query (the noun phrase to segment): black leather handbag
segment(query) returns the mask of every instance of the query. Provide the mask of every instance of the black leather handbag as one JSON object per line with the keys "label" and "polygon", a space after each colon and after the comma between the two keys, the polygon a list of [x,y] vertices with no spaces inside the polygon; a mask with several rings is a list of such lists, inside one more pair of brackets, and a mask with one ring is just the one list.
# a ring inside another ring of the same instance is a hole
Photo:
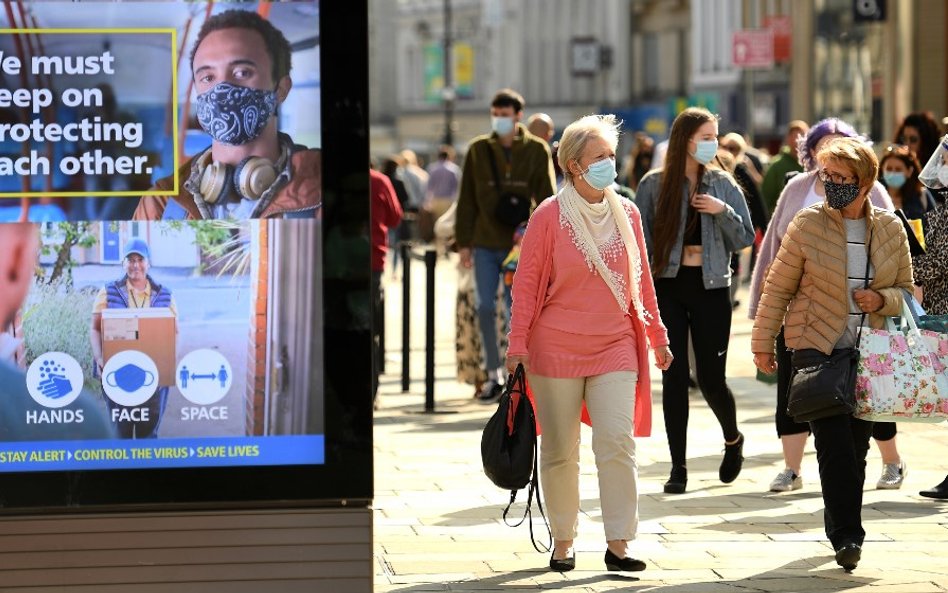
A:
{"label": "black leather handbag", "polygon": [[855,403],[855,390],[856,368],[860,352],[855,348],[836,349],[828,356],[815,349],[798,350],[793,353],[793,365],[794,369],[789,388],[787,412],[796,422],[806,422],[836,415],[852,413]]}

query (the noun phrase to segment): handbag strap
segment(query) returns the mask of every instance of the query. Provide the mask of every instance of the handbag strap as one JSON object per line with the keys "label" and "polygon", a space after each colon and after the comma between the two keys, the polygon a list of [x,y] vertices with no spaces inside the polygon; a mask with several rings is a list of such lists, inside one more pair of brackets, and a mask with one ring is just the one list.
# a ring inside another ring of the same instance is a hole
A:
{"label": "handbag strap", "polygon": [[[516,500],[517,490],[511,490],[510,499],[503,513],[503,519],[505,524],[511,527],[518,527],[528,520],[531,542],[535,550],[541,553],[551,552],[553,544],[552,533],[543,507],[539,481],[538,463],[539,451],[536,437],[534,436],[533,444],[534,452],[533,467],[531,480],[527,487],[527,499],[524,514],[517,523],[511,524],[507,519],[511,507]],[[521,388],[520,393],[521,398],[518,405],[526,405],[530,406],[529,422],[535,422],[535,413],[530,402],[527,397],[525,371],[522,364],[518,364],[513,374],[508,377],[509,393],[513,392],[519,383]],[[539,543],[534,535],[533,526],[532,505],[534,496],[546,529],[548,533],[548,544]]]}
{"label": "handbag strap", "polygon": [[[867,260],[865,269],[863,289],[868,289],[871,258],[871,250],[870,252],[872,234],[870,230],[866,246],[866,254]],[[860,324],[857,332],[857,336],[854,348],[858,350],[861,339],[862,330],[864,325],[867,313],[863,310],[860,320]]]}
{"label": "handbag strap", "polygon": [[499,173],[493,149],[488,142],[485,142],[485,146],[492,174],[495,184],[495,189],[499,197],[502,196]]}

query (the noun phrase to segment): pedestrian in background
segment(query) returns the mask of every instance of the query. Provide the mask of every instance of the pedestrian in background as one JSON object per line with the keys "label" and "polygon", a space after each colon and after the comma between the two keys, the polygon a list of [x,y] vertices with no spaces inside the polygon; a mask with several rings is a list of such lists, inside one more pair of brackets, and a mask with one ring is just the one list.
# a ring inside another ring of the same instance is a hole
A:
{"label": "pedestrian in background", "polygon": [[[752,348],[756,368],[772,375],[778,368],[774,352],[776,335],[784,326],[786,346],[793,349],[792,368],[797,369],[820,362],[839,349],[854,347],[864,316],[871,328],[883,328],[885,317],[899,315],[902,309],[902,290],[912,290],[912,267],[907,238],[900,220],[889,211],[871,206],[868,197],[878,177],[878,159],[870,147],[859,138],[842,138],[831,141],[817,153],[818,174],[824,186],[826,201],[800,211],[791,221],[765,281],[752,332]],[[849,572],[857,566],[866,532],[860,520],[867,451],[874,424],[844,413],[808,422],[815,438],[824,506],[825,531],[835,551],[836,562]],[[868,275],[868,288],[862,287]]]}
{"label": "pedestrian in background", "polygon": [[885,150],[880,161],[880,180],[886,188],[895,210],[901,210],[909,220],[922,221],[925,213],[932,209],[936,206],[935,200],[923,186],[919,180],[921,167],[916,155],[909,147],[902,145],[890,145]]}
{"label": "pedestrian in background", "polygon": [[[399,158],[394,155],[384,159],[381,171],[388,179],[395,193],[396,198],[403,212],[403,218],[410,218],[417,221],[417,209],[412,207],[406,184],[402,177],[403,173],[399,165]],[[396,277],[399,260],[399,251],[396,247],[400,241],[406,241],[412,238],[412,231],[407,220],[403,221],[393,227],[389,228],[389,244],[393,247],[392,276]]]}
{"label": "pedestrian in background", "polygon": [[930,112],[914,112],[905,116],[895,134],[894,142],[906,146],[915,153],[920,163],[928,163],[938,146],[941,135],[941,130],[938,124]]}
{"label": "pedestrian in background", "polygon": [[[496,401],[500,396],[506,373],[502,361],[495,323],[495,313],[497,294],[503,272],[503,263],[513,245],[513,234],[517,224],[509,224],[498,216],[498,207],[504,198],[511,197],[537,204],[555,193],[555,181],[549,145],[529,132],[521,122],[525,100],[512,89],[501,89],[492,99],[490,110],[492,133],[475,137],[470,144],[463,165],[456,217],[455,234],[461,265],[474,270],[476,304],[487,377],[480,398],[485,403]],[[509,290],[507,307],[509,316]]]}
{"label": "pedestrian in background", "polygon": [[793,120],[788,125],[784,143],[779,153],[771,162],[762,180],[761,193],[768,213],[772,214],[776,207],[777,201],[788,180],[788,174],[794,172],[802,172],[804,169],[798,157],[798,145],[799,139],[807,134],[809,130],[808,124],[801,120]]}
{"label": "pedestrian in background", "polygon": [[549,568],[562,572],[575,568],[574,538],[577,534],[580,501],[579,480],[580,420],[584,405],[592,424],[592,444],[598,471],[603,523],[607,545],[604,562],[609,570],[639,571],[645,569],[645,563],[629,556],[628,542],[636,538],[638,521],[637,472],[634,436],[648,436],[651,422],[651,400],[648,373],[648,347],[654,349],[656,366],[664,371],[671,362],[666,332],[661,320],[648,267],[639,211],[631,201],[621,198],[612,188],[616,175],[615,154],[620,126],[613,115],[589,115],[569,125],[563,133],[557,157],[566,177],[565,187],[538,207],[528,225],[513,286],[513,312],[506,365],[510,373],[523,363],[535,396],[538,421],[543,430],[540,449],[540,471],[554,542]]}
{"label": "pedestrian in background", "polygon": [[428,167],[428,178],[426,198],[422,209],[427,212],[432,221],[432,236],[434,236],[433,226],[437,220],[441,218],[456,201],[460,183],[461,169],[454,163],[455,151],[453,147],[448,145],[443,145],[439,148],[437,160]]}
{"label": "pedestrian in background", "polygon": [[555,126],[551,117],[545,113],[534,113],[528,119],[527,124],[527,128],[530,133],[540,138],[549,145],[555,135]]}
{"label": "pedestrian in background", "polygon": [[[725,135],[721,142],[721,147],[731,154],[735,160],[732,173],[743,193],[747,203],[755,233],[755,240],[752,246],[752,250],[747,278],[748,283],[755,263],[758,249],[758,242],[766,230],[769,218],[768,211],[764,203],[760,190],[761,177],[754,172],[753,166],[747,157],[746,151],[747,145],[742,135],[733,132]],[[733,276],[739,279],[742,274],[740,258],[740,252],[735,252],[732,256],[731,264]],[[736,292],[741,282],[731,282],[731,292],[734,309],[741,304],[736,299]]]}
{"label": "pedestrian in background", "polygon": [[373,403],[377,406],[377,396],[380,370],[384,355],[384,345],[381,341],[382,329],[384,322],[384,294],[381,286],[388,246],[389,229],[397,228],[402,220],[403,212],[393,187],[388,177],[370,168],[370,224],[371,256],[371,287],[374,311],[372,333],[373,353]]}
{"label": "pedestrian in background", "polygon": [[[764,281],[777,253],[791,221],[798,212],[805,208],[823,203],[826,198],[825,187],[818,174],[819,170],[816,154],[834,140],[842,138],[862,138],[850,124],[836,118],[827,118],[816,123],[798,142],[798,158],[807,173],[795,176],[787,183],[778,201],[763,242],[750,286],[748,315],[751,320],[756,317]],[[805,445],[810,432],[810,424],[803,422],[795,422],[787,413],[787,395],[791,372],[790,352],[787,348],[783,330],[776,335],[777,379],[775,421],[776,432],[781,441],[785,468],[770,482],[769,491],[782,492],[800,489],[803,484],[801,469]],[[880,488],[899,488],[906,470],[896,447],[896,427],[894,423],[875,423],[873,431],[883,459],[883,473],[876,486]],[[876,207],[891,211],[894,207],[883,186],[876,181],[869,190],[869,200]]]}
{"label": "pedestrian in background", "polygon": [[[479,396],[487,377],[484,367],[483,351],[475,302],[473,270],[458,263],[455,320],[455,349],[457,382],[474,385],[474,398]],[[434,232],[439,244],[439,250],[449,251],[456,250],[455,232],[457,201],[435,222]],[[501,349],[506,349],[507,321],[506,305],[502,298],[495,300],[495,325]]]}
{"label": "pedestrian in background", "polygon": [[688,339],[690,331],[695,352],[698,386],[722,427],[725,453],[719,469],[719,477],[723,483],[731,483],[742,469],[744,437],[738,429],[734,396],[727,384],[725,373],[732,311],[729,287],[732,280],[730,266],[731,253],[750,246],[754,233],[746,201],[734,178],[724,171],[708,166],[718,150],[718,119],[706,109],[693,107],[683,111],[673,122],[663,169],[649,172],[639,185],[636,202],[641,211],[644,234],[656,287],[659,308],[668,331],[673,362],[663,376],[663,410],[672,464],[669,480],[664,485],[665,493],[683,493],[687,485],[686,445],[689,408],[689,388]]}
{"label": "pedestrian in background", "polygon": [[[948,315],[948,207],[942,206],[926,213],[923,219],[925,223],[925,241],[926,249],[924,254],[913,257],[913,267],[915,282],[921,287],[922,297],[922,304],[928,314],[935,315]],[[945,136],[927,163],[921,174],[921,178],[930,191],[942,193],[948,192],[948,136]],[[944,481],[936,486],[920,492],[921,496],[936,499],[948,499],[948,476]]]}
{"label": "pedestrian in background", "polygon": [[637,190],[639,183],[646,173],[652,169],[652,163],[655,145],[654,140],[649,136],[643,132],[636,132],[634,136],[634,141],[623,168],[623,175],[619,178],[623,184],[635,191]]}
{"label": "pedestrian in background", "polygon": [[401,176],[405,183],[409,199],[408,206],[413,209],[420,209],[424,202],[427,191],[427,186],[429,179],[428,173],[419,164],[417,156],[415,152],[408,149],[404,149],[396,156],[401,170]]}

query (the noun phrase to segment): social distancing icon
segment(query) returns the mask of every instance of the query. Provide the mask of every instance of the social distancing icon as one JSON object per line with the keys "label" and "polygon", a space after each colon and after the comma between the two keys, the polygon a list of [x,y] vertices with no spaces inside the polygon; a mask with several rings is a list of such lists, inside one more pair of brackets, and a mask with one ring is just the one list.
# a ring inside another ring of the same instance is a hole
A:
{"label": "social distancing icon", "polygon": [[181,359],[177,367],[176,380],[177,386],[182,395],[189,401],[197,405],[209,405],[220,401],[229,391],[233,381],[233,374],[231,366],[225,357],[216,350],[208,349],[200,349],[191,352]]}

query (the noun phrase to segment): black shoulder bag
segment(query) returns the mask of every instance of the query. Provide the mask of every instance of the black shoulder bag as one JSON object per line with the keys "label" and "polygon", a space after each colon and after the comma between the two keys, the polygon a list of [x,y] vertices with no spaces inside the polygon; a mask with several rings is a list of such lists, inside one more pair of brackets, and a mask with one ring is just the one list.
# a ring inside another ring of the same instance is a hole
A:
{"label": "black shoulder bag", "polygon": [[[506,387],[499,401],[497,409],[487,423],[482,434],[481,449],[483,467],[486,475],[496,486],[510,491],[510,499],[503,513],[504,523],[515,528],[528,520],[531,542],[538,552],[549,552],[552,547],[552,536],[543,509],[539,485],[537,442],[535,412],[526,392],[525,372],[522,365],[518,365],[513,375],[508,376]],[[540,513],[548,532],[549,543],[544,551],[538,544],[533,533],[532,508],[534,496]],[[519,490],[527,487],[527,499],[524,514],[518,523],[512,524],[507,521],[507,516]]]}
{"label": "black shoulder bag", "polygon": [[[815,349],[804,349],[795,351],[792,356],[793,369],[788,391],[787,413],[797,422],[806,422],[843,414],[851,414],[855,406],[855,385],[859,355],[859,344],[866,315],[864,311],[861,317],[855,346],[847,348],[835,349],[829,356]],[[871,259],[869,247],[867,243],[867,261],[863,288],[868,288],[869,267]]]}
{"label": "black shoulder bag", "polygon": [[530,212],[530,199],[511,192],[503,192],[493,149],[489,143],[485,144],[496,190],[499,199],[494,211],[494,217],[503,224],[514,228],[529,218]]}

